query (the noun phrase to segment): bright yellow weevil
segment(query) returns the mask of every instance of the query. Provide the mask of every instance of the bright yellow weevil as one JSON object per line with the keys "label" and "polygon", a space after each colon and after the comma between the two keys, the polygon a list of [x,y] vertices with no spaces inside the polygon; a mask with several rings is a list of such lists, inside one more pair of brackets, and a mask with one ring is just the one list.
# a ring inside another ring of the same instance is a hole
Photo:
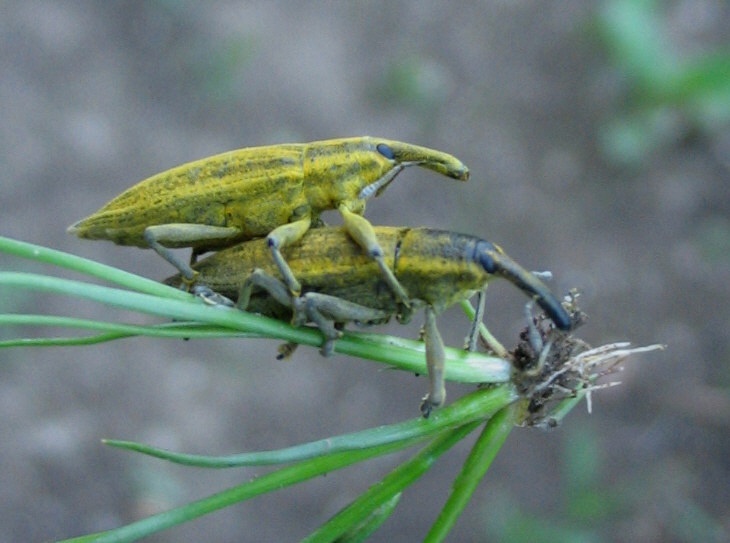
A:
{"label": "bright yellow weevil", "polygon": [[240,149],[188,163],[153,176],[128,189],[92,215],[72,225],[68,230],[82,238],[111,240],[117,244],[152,248],[179,270],[188,283],[194,282],[195,273],[189,264],[180,260],[169,248],[191,247],[193,251],[190,262],[194,263],[197,255],[242,241],[265,236],[271,253],[289,289],[296,295],[301,291],[300,285],[281,255],[280,249],[299,240],[324,210],[337,209],[341,213],[346,231],[378,265],[385,280],[401,302],[407,305],[408,296],[383,261],[382,252],[370,223],[362,217],[367,199],[382,192],[398,173],[408,166],[418,165],[458,180],[467,180],[470,172],[458,159],[446,153],[406,143],[371,137],[355,137],[298,144],[285,144]]}
{"label": "bright yellow weevil", "polygon": [[[363,253],[340,227],[323,227],[310,230],[299,242],[284,249],[283,253],[293,272],[301,282],[304,295],[292,298],[278,270],[268,257],[268,248],[264,240],[249,241],[223,250],[197,263],[194,267],[200,276],[197,292],[213,300],[238,299],[238,306],[249,311],[296,323],[315,322],[325,337],[322,351],[326,356],[333,351],[334,342],[340,335],[339,327],[348,322],[375,323],[384,321],[398,312],[398,303],[377,272],[376,264]],[[409,293],[413,309],[424,306],[426,315],[424,333],[427,366],[430,380],[430,391],[420,407],[425,417],[445,401],[443,342],[436,326],[436,316],[449,306],[483,291],[489,281],[498,277],[504,277],[535,300],[560,330],[571,328],[571,317],[542,281],[515,262],[496,245],[472,236],[424,228],[374,227],[381,244],[386,264]],[[182,278],[179,274],[166,280],[168,284],[179,285]],[[477,334],[477,327],[472,325],[472,334]]]}

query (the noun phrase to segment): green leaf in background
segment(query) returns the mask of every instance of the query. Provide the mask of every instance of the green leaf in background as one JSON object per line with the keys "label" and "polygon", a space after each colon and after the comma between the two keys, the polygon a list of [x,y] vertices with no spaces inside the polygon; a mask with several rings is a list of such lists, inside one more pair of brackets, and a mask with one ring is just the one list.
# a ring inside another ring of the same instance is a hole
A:
{"label": "green leaf in background", "polygon": [[627,87],[627,94],[599,135],[604,154],[614,162],[628,164],[640,162],[654,149],[680,141],[691,133],[711,133],[724,128],[730,121],[730,48],[709,51],[686,58],[674,48],[668,37],[670,33],[666,14],[667,4],[653,0],[611,0],[604,5],[598,18],[598,27],[602,42],[616,71],[621,74]]}

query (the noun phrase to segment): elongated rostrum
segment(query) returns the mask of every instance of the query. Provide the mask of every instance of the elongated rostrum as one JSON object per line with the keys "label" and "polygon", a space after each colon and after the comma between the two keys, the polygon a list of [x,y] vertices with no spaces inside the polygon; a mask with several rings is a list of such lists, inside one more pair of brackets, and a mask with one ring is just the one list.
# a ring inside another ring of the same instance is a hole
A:
{"label": "elongated rostrum", "polygon": [[[269,258],[268,247],[265,240],[248,241],[220,251],[195,264],[200,286],[204,284],[206,292],[237,300],[240,307],[248,311],[296,323],[313,321],[324,333],[323,355],[331,353],[341,325],[350,322],[383,322],[403,309],[380,275],[379,268],[340,227],[322,227],[311,230],[297,243],[283,249],[283,255],[302,284],[301,297],[291,296],[278,269]],[[374,227],[383,251],[384,262],[410,294],[411,309],[425,308],[424,338],[430,389],[422,404],[422,413],[426,416],[445,401],[443,342],[436,326],[436,316],[448,307],[483,290],[492,279],[502,277],[511,282],[537,303],[560,330],[568,330],[571,325],[571,317],[544,283],[509,257],[499,246],[473,236],[425,228],[391,227]],[[167,284],[179,286],[183,278],[177,275],[166,280]]]}
{"label": "elongated rostrum", "polygon": [[[347,232],[379,266],[381,275],[402,304],[408,305],[408,294],[383,261],[383,251],[370,223],[362,217],[367,199],[381,193],[405,167],[417,165],[457,180],[467,181],[470,172],[463,163],[447,153],[402,142],[372,137],[352,137],[304,143],[272,145],[235,150],[181,165],[153,176],[128,189],[90,216],[70,226],[67,230],[81,238],[109,240],[117,244],[152,248],[175,267],[190,285],[194,282],[196,273],[191,267],[198,255],[243,241],[265,236],[270,253],[290,291],[297,296],[301,291],[301,285],[281,254],[281,249],[301,238],[325,210],[336,209],[341,213]],[[187,247],[194,249],[189,263],[182,260],[169,249]]]}

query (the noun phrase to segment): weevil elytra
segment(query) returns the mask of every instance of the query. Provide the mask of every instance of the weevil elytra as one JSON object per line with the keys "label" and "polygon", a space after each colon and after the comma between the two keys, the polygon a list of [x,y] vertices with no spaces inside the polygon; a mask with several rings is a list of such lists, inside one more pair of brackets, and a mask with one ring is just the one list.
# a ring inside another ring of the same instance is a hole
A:
{"label": "weevil elytra", "polygon": [[[377,265],[363,253],[341,227],[323,227],[310,230],[299,242],[284,249],[283,255],[302,284],[302,296],[298,298],[290,295],[277,268],[268,257],[268,248],[264,240],[249,241],[220,251],[195,264],[200,285],[206,285],[211,291],[238,302],[239,306],[249,311],[285,320],[312,321],[319,326],[325,337],[322,354],[329,354],[340,333],[335,325],[350,322],[381,322],[398,313],[399,305],[379,274]],[[515,262],[499,246],[472,236],[425,228],[375,227],[375,232],[383,250],[384,260],[398,280],[409,292],[413,308],[424,307],[426,316],[424,334],[430,389],[421,406],[424,416],[445,401],[443,342],[436,326],[436,316],[446,308],[483,290],[491,279],[503,277],[522,290],[540,306],[560,330],[571,328],[571,317],[542,281]],[[179,285],[183,277],[179,275],[166,279],[167,284]]]}
{"label": "weevil elytra", "polygon": [[68,231],[82,238],[110,240],[117,244],[152,248],[179,270],[188,283],[194,282],[195,274],[190,264],[179,259],[170,249],[188,247],[193,249],[191,264],[199,254],[266,235],[269,249],[290,291],[298,295],[301,286],[282,256],[281,249],[299,240],[325,209],[337,209],[341,213],[347,233],[376,261],[385,280],[401,302],[407,304],[408,295],[383,261],[383,252],[369,222],[362,217],[367,199],[381,193],[405,166],[418,165],[457,180],[467,180],[470,172],[458,159],[446,153],[416,145],[374,137],[354,137],[299,144],[284,144],[240,149],[184,164],[148,178],[119,195],[95,213],[69,227]]}

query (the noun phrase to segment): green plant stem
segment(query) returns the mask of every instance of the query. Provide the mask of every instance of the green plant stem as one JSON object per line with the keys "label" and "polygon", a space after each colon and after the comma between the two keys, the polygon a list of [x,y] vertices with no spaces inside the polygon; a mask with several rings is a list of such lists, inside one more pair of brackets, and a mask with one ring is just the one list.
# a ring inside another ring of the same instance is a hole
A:
{"label": "green plant stem", "polygon": [[482,479],[511,431],[515,426],[519,411],[523,409],[522,402],[516,402],[506,406],[490,418],[473,447],[459,474],[453,483],[451,492],[444,507],[424,540],[427,543],[437,543],[443,541],[451,530],[471,498],[479,483]]}
{"label": "green plant stem", "polygon": [[106,265],[67,253],[45,247],[0,236],[0,251],[23,258],[48,264],[75,271],[107,281],[139,292],[162,297],[181,300],[188,298],[188,294],[182,291],[153,280],[147,279],[111,266]]}
{"label": "green plant stem", "polygon": [[[480,335],[485,344],[500,358],[509,359],[509,351],[493,336],[484,323],[480,322],[478,325]],[[473,321],[476,311],[469,300],[463,300],[459,303],[462,309],[469,319]]]}
{"label": "green plant stem", "polygon": [[215,511],[244,501],[265,493],[281,489],[365,460],[392,453],[410,446],[410,441],[387,444],[373,449],[349,451],[307,460],[262,476],[247,483],[233,487],[203,499],[195,501],[180,507],[166,511],[109,531],[69,539],[58,543],[124,543],[134,541]]}
{"label": "green plant stem", "polygon": [[359,543],[365,541],[392,515],[400,501],[402,493],[398,493],[375,509],[364,519],[358,524],[356,524],[340,536],[337,541],[344,543]]}
{"label": "green plant stem", "polygon": [[228,330],[192,322],[176,323],[165,323],[145,326],[107,322],[85,319],[66,317],[39,315],[9,314],[0,314],[0,326],[7,325],[43,326],[95,330],[104,330],[106,333],[93,336],[77,337],[20,338],[11,340],[0,340],[0,348],[13,347],[42,346],[72,346],[93,344],[112,340],[137,336],[148,336],[189,339],[193,338],[246,337],[259,337],[252,334],[242,332],[234,333]]}
{"label": "green plant stem", "polygon": [[[185,293],[182,300],[161,298],[157,296],[42,275],[18,272],[0,272],[0,286],[5,286],[79,297],[103,303],[111,306],[172,319],[203,323],[267,338],[276,338],[296,343],[319,347],[323,341],[319,330],[307,327],[294,327],[276,320],[240,311],[234,308],[207,305],[201,300]],[[426,372],[423,342],[405,340],[372,334],[348,333],[335,344],[335,351],[339,353],[386,363],[401,370],[422,374]],[[447,350],[446,379],[470,383],[488,382],[495,383],[510,381],[510,365],[508,361],[451,348]]]}
{"label": "green plant stem", "polygon": [[459,427],[449,432],[445,432],[424,448],[410,460],[400,465],[379,482],[374,485],[344,509],[339,512],[317,530],[304,539],[302,543],[324,543],[333,541],[347,531],[350,526],[358,524],[368,517],[372,512],[392,498],[427,472],[436,460],[440,456],[465,437],[479,425],[482,421],[476,421]]}
{"label": "green plant stem", "polygon": [[145,454],[180,464],[198,467],[221,468],[277,464],[300,461],[317,456],[376,447],[405,440],[422,441],[442,432],[470,422],[489,419],[500,409],[514,401],[519,397],[512,386],[501,385],[496,387],[477,390],[434,412],[429,419],[417,418],[404,422],[329,438],[279,450],[248,453],[225,456],[204,456],[176,453],[129,441],[104,440],[105,444]]}

